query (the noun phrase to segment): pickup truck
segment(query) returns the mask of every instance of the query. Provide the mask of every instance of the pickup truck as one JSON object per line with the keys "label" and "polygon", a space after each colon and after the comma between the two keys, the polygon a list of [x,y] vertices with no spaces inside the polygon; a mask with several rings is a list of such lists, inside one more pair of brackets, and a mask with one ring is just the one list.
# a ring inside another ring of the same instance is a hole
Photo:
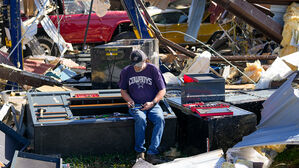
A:
{"label": "pickup truck", "polygon": [[[81,49],[82,45],[84,42],[84,38],[88,17],[90,5],[90,1],[58,0],[59,8],[48,15],[57,28],[59,24],[59,29],[60,33],[66,42],[71,43],[75,49]],[[91,14],[86,42],[86,44],[92,46],[101,44],[120,39],[127,38],[136,38],[131,25],[131,22],[126,12],[127,11],[108,11],[105,16],[101,17],[97,16],[95,12],[92,12]],[[45,50],[46,54],[56,56],[60,54],[58,48],[51,38],[48,36],[42,27],[40,27],[36,36],[42,48]]]}

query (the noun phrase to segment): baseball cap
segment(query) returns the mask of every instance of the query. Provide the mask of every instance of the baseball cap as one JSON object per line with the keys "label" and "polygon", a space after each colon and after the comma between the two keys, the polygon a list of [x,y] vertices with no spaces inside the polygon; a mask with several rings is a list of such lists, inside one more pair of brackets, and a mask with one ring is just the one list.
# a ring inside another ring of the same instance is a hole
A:
{"label": "baseball cap", "polygon": [[132,51],[130,55],[131,64],[133,65],[137,64],[146,60],[147,58],[146,54],[141,50],[137,49],[137,50]]}

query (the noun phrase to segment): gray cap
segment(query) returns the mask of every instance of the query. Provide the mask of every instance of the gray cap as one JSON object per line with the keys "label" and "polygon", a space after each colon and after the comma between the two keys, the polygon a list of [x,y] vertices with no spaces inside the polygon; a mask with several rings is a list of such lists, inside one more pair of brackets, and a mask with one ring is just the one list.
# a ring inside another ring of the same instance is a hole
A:
{"label": "gray cap", "polygon": [[147,58],[146,54],[141,50],[137,49],[137,50],[132,51],[130,55],[131,64],[134,65],[141,62],[145,61]]}

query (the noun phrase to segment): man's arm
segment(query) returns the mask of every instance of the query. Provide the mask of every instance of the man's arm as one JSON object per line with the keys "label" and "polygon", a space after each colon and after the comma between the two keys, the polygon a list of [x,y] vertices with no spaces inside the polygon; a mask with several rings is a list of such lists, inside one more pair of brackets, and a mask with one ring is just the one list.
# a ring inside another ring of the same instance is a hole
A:
{"label": "man's arm", "polygon": [[142,109],[140,110],[147,110],[151,108],[156,104],[159,103],[160,100],[162,100],[166,93],[166,89],[163,89],[159,91],[155,97],[151,102],[147,102],[144,104]]}
{"label": "man's arm", "polygon": [[121,95],[126,102],[128,103],[128,107],[130,108],[134,107],[134,102],[128,93],[127,90],[125,90],[121,89]]}

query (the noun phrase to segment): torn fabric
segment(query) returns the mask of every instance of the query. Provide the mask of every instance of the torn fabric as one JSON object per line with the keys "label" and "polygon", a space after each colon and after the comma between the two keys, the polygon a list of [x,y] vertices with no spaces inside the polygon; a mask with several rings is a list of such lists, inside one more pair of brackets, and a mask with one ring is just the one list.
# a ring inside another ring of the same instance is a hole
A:
{"label": "torn fabric", "polygon": [[[200,25],[202,21],[203,15],[205,10],[205,6],[206,0],[193,0],[191,6],[189,10],[188,21],[188,28],[186,34],[190,35],[191,36],[196,39],[197,39],[198,32],[200,28]],[[190,42],[195,42],[195,40],[191,38],[190,37],[185,35],[184,40]]]}
{"label": "torn fabric", "polygon": [[[93,11],[95,12],[97,16],[102,17],[106,14],[109,8],[111,7],[110,2],[109,0],[94,0],[92,8],[92,12]],[[86,1],[84,2],[89,2],[92,0],[76,0],[75,2],[81,1],[83,2]]]}

